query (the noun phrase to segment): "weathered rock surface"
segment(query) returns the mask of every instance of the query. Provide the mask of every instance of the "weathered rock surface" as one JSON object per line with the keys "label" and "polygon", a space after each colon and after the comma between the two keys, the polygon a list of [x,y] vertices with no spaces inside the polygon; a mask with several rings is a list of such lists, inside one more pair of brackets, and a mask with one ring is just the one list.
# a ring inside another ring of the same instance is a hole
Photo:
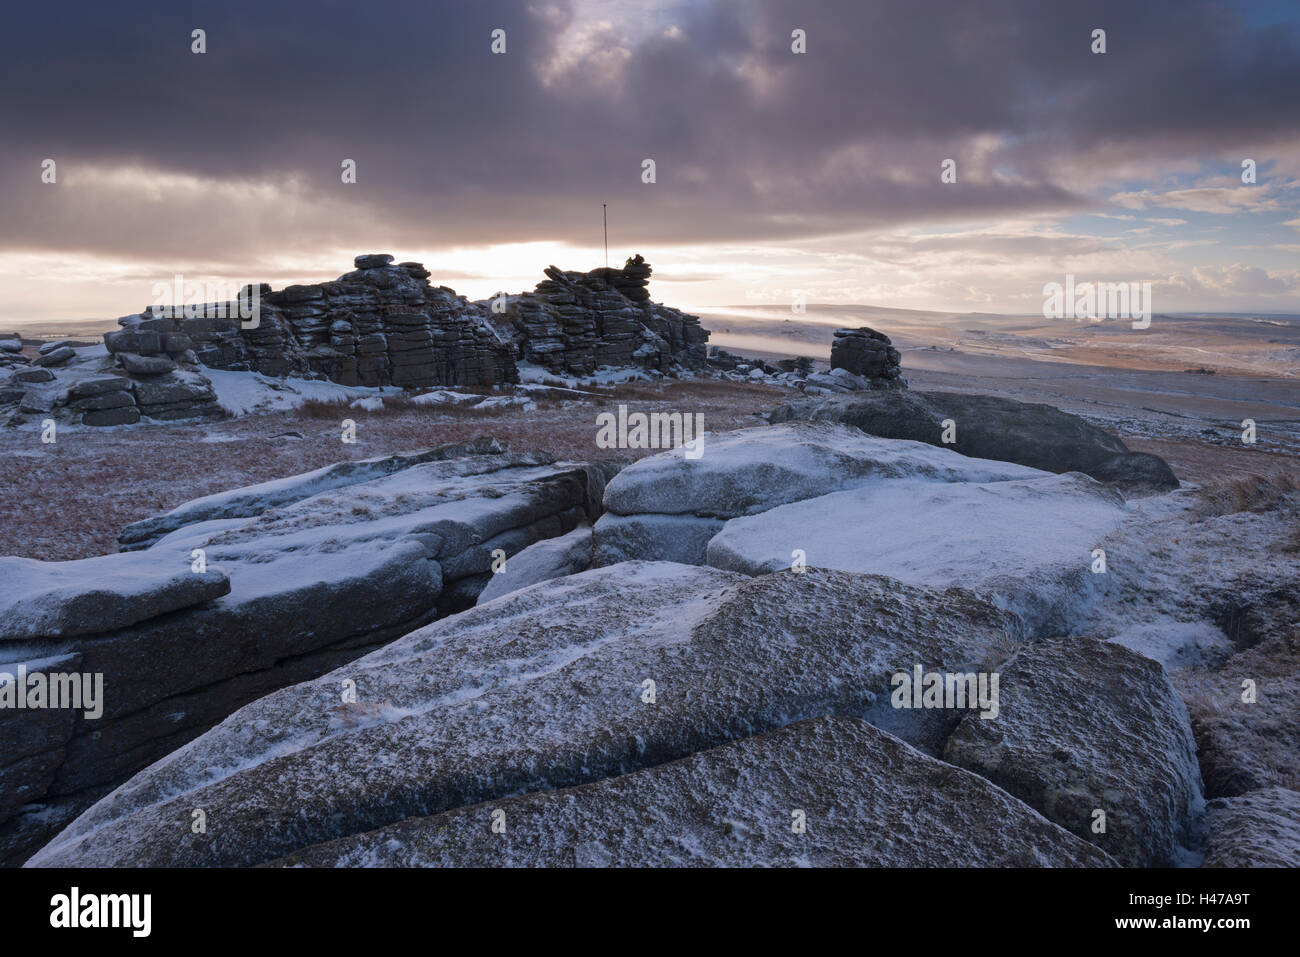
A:
{"label": "weathered rock surface", "polygon": [[177,368],[177,363],[168,358],[159,356],[141,356],[133,353],[121,352],[117,357],[126,371],[133,375],[161,375],[173,371]]}
{"label": "weathered rock surface", "polygon": [[[46,790],[28,794],[12,820],[0,822],[0,862],[12,861],[48,838],[66,808],[79,810],[138,769],[178,748],[248,701],[282,686],[317,676],[432,620],[454,603],[471,604],[478,590],[464,583],[487,575],[493,548],[512,555],[538,539],[560,535],[595,517],[605,478],[599,468],[555,463],[551,456],[508,452],[489,440],[330,469],[215,497],[143,523],[132,538],[143,550],[60,564],[3,558],[6,639],[0,642],[0,663],[77,654],[83,671],[104,674],[105,700],[102,718],[77,717],[62,734],[45,739]],[[0,769],[34,756],[12,753],[9,738],[0,738]]]}
{"label": "weathered rock surface", "polygon": [[111,392],[130,392],[132,385],[132,381],[125,377],[117,375],[105,375],[88,377],[79,381],[69,389],[68,396],[71,402],[89,399]]}
{"label": "weathered rock surface", "polygon": [[33,361],[32,365],[47,367],[57,366],[67,362],[76,355],[75,349],[65,346],[61,346],[47,352],[42,348],[40,355]]}
{"label": "weathered rock surface", "polygon": [[[0,763],[0,821],[7,820],[24,806],[40,798],[52,784],[54,775],[66,755],[63,745],[70,737],[78,713],[68,708],[45,708],[37,710],[23,710],[7,707],[0,710],[0,739],[3,743],[3,759]],[[18,682],[21,667],[28,676],[39,674],[48,680],[50,675],[74,673],[80,670],[81,658],[77,653],[11,662],[0,652],[0,672],[10,676],[5,681]],[[11,859],[2,863],[15,864],[20,861]]]}
{"label": "weathered rock surface", "polygon": [[124,407],[100,410],[92,409],[85,412],[82,417],[82,424],[93,426],[109,426],[135,424],[141,420],[140,411],[136,408],[124,405]]}
{"label": "weathered rock surface", "polygon": [[509,559],[500,573],[494,573],[477,599],[477,604],[483,604],[503,595],[540,582],[585,571],[591,566],[592,548],[592,534],[590,526],[582,526],[565,535],[536,542]]}
{"label": "weathered rock surface", "polygon": [[691,515],[648,514],[625,516],[606,511],[593,527],[593,564],[599,567],[633,560],[664,561],[700,565],[706,564],[708,542],[726,525],[721,519]]}
{"label": "weathered rock surface", "polygon": [[[1000,713],[995,720],[966,716],[947,741],[943,759],[984,776],[1070,832],[1102,848],[1125,866],[1171,866],[1180,861],[1203,807],[1200,773],[1186,708],[1158,664],[1120,645],[1084,638],[1046,640],[1021,649],[1000,667]],[[1105,813],[1105,833],[1093,833],[1097,810]]]}
{"label": "weathered rock surface", "polygon": [[1030,404],[993,396],[940,392],[881,391],[800,399],[772,410],[771,423],[806,420],[848,423],[871,435],[943,445],[944,419],[955,422],[955,442],[944,446],[963,455],[1016,463],[1055,473],[1078,471],[1102,481],[1143,488],[1173,489],[1179,484],[1168,465],[1157,456],[1129,451],[1122,441],[1075,416],[1044,404]]}
{"label": "weathered rock surface", "polygon": [[[807,718],[830,715],[857,716],[934,755],[961,715],[950,711],[896,710],[889,704],[890,676],[919,662],[943,671],[976,670],[1018,628],[1015,618],[959,590],[920,591],[887,579],[821,571],[747,579],[714,569],[661,563],[626,563],[538,584],[420,630],[321,678],[281,690],[247,705],[189,746],[146,770],[90,809],[31,860],[36,865],[226,865],[262,863],[322,843],[402,821],[533,791],[580,785],[671,761]],[[208,833],[190,833],[191,810],[207,809]],[[357,703],[339,703],[348,681],[355,683]]]}
{"label": "weathered rock surface", "polygon": [[1118,492],[1076,472],[1058,476],[1039,473],[1042,477],[991,482],[875,481],[857,488],[804,500],[729,521],[706,544],[705,564],[754,576],[791,567],[796,548],[807,565],[890,576],[913,585],[958,586],[971,589],[1020,614],[1034,634],[1069,633],[1081,605],[1103,591],[1107,576],[1092,573],[1093,551],[1103,537],[1128,517]]}
{"label": "weathered rock surface", "polygon": [[[1292,637],[1270,640],[1232,657],[1215,671],[1196,669],[1176,676],[1178,685],[1188,691],[1194,704],[1193,729],[1197,740],[1207,797],[1237,796],[1279,783],[1296,784],[1300,755],[1300,728],[1296,720],[1296,702],[1300,700],[1300,670],[1295,663],[1300,646],[1300,622],[1291,620]],[[1244,681],[1251,682],[1248,702]]]}
{"label": "weathered rock surface", "polygon": [[415,452],[397,453],[374,458],[336,463],[313,471],[210,495],[187,502],[170,511],[129,525],[119,534],[119,542],[124,550],[146,547],[165,535],[182,527],[220,519],[252,518],[266,511],[306,499],[318,493],[363,483],[388,476],[416,465],[473,455],[496,455],[507,451],[500,443],[490,437],[481,437],[468,442],[451,444]]}
{"label": "weathered rock surface", "polygon": [[1293,868],[1300,867],[1300,793],[1280,786],[1250,792],[1236,797],[1214,799],[1208,803],[1206,813],[1208,841],[1204,867],[1272,867]]}
{"label": "weathered rock surface", "polygon": [[[861,720],[848,717],[822,717],[799,722],[770,733],[730,742],[670,763],[576,787],[512,797],[401,823],[310,847],[271,863],[283,866],[596,866],[848,866],[853,867],[1114,866],[1105,854],[1049,822],[984,779],[935,760]],[[492,812],[504,812],[505,833],[491,832]],[[803,812],[807,830],[796,834],[791,826],[795,809]]]}
{"label": "weathered rock surface", "polygon": [[701,458],[689,459],[681,447],[644,458],[623,469],[608,483],[604,508],[617,514],[686,514],[725,519],[760,512],[781,505],[885,479],[917,478],[939,482],[989,482],[1041,476],[1042,472],[1002,462],[973,459],[918,442],[885,441],[840,424],[795,422],[706,436]]}

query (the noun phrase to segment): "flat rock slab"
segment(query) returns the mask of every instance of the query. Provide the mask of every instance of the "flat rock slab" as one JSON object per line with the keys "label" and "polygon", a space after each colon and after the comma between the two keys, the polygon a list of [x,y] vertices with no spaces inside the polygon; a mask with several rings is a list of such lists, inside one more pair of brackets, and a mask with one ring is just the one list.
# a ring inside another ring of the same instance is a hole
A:
{"label": "flat rock slab", "polygon": [[126,377],[114,375],[110,376],[99,376],[84,378],[74,384],[69,391],[69,400],[77,400],[112,392],[129,391],[132,386],[132,381]]}
{"label": "flat rock slab", "polygon": [[1207,804],[1206,827],[1208,834],[1208,847],[1203,867],[1268,867],[1291,868],[1300,867],[1300,793],[1286,788],[1274,787],[1250,792],[1236,797],[1214,799]]}
{"label": "flat rock slab", "polygon": [[135,407],[131,406],[85,412],[81,424],[98,427],[124,425],[133,424],[140,421],[140,413]]}
{"label": "flat rock slab", "polygon": [[[659,764],[808,718],[836,714],[862,718],[931,753],[941,748],[961,714],[947,711],[893,709],[889,701],[892,675],[919,662],[943,671],[972,671],[1002,648],[1018,621],[966,592],[921,590],[873,576],[820,571],[750,578],[697,566],[631,562],[544,582],[427,626],[317,680],[282,689],[242,708],[191,744],[137,775],[89,810],[31,860],[37,865],[246,865],[267,862],[300,849],[401,821],[527,792],[579,785]],[[209,833],[190,833],[191,810],[208,809]],[[354,686],[356,703],[344,703],[339,695]]]}
{"label": "flat rock slab", "polygon": [[[798,722],[771,733],[731,742],[677,761],[582,786],[509,798],[421,818],[311,847],[272,863],[281,866],[371,867],[746,866],[952,867],[1115,866],[1107,855],[1050,822],[983,779],[929,757],[857,718],[824,717]],[[491,831],[494,811],[506,826],[503,834]],[[802,811],[804,831],[794,830],[795,811]]]}
{"label": "flat rock slab", "polygon": [[13,374],[13,378],[18,382],[33,384],[52,381],[56,378],[55,374],[47,368],[36,367],[38,368],[27,368],[21,369]]}
{"label": "flat rock slab", "polygon": [[177,367],[176,363],[164,356],[142,356],[134,353],[124,352],[118,352],[117,358],[127,372],[133,375],[142,375],[149,376],[162,375],[175,371]]}
{"label": "flat rock slab", "polygon": [[913,478],[942,482],[989,482],[1039,476],[1039,471],[1001,462],[977,460],[923,443],[883,440],[842,424],[794,422],[782,425],[744,429],[705,438],[701,458],[689,459],[681,448],[643,458],[620,471],[607,485],[603,507],[621,516],[645,513],[686,514],[726,519],[761,512],[779,505],[854,487],[873,480]]}
{"label": "flat rock slab", "polygon": [[534,584],[587,570],[591,566],[592,532],[590,526],[582,526],[565,535],[536,542],[509,558],[500,572],[494,574],[478,597],[477,603],[482,604],[509,593]]}
{"label": "flat rock slab", "polygon": [[760,514],[731,520],[707,543],[706,560],[713,567],[756,575],[790,568],[797,549],[807,565],[891,576],[909,584],[939,586],[956,585],[995,595],[999,602],[1019,612],[1036,632],[1060,633],[1068,630],[1076,609],[1106,577],[1092,574],[1093,548],[1127,517],[1120,494],[1078,473],[989,483],[958,482],[882,481],[775,508]]}
{"label": "flat rock slab", "polygon": [[[1181,861],[1203,806],[1201,779],[1187,710],[1159,664],[1118,644],[1077,637],[1040,642],[1021,649],[1000,668],[1000,712],[994,720],[965,716],[947,743],[943,759],[986,777],[1066,829],[1100,847],[1125,866],[1171,866]],[[1098,810],[1105,812],[1105,833],[1094,833]]]}
{"label": "flat rock slab", "polygon": [[[452,444],[415,452],[400,453],[363,460],[336,463],[313,471],[201,497],[187,502],[168,512],[142,520],[126,527],[119,536],[119,541],[125,548],[142,548],[170,532],[185,526],[218,519],[249,518],[273,508],[304,500],[320,492],[362,483],[398,472],[417,464],[474,455],[502,454],[505,450],[494,438],[479,438],[469,442]],[[538,458],[537,462],[554,460]]]}
{"label": "flat rock slab", "polygon": [[1157,456],[1129,451],[1122,441],[1081,418],[1045,404],[1031,404],[993,396],[943,392],[879,391],[799,400],[773,410],[770,422],[817,421],[846,423],[874,436],[921,441],[935,445],[944,445],[945,419],[955,422],[955,442],[945,446],[964,455],[1020,464],[1056,473],[1078,471],[1102,481],[1111,481],[1139,488],[1172,489],[1180,485],[1167,463]]}
{"label": "flat rock slab", "polygon": [[17,557],[0,557],[0,642],[47,638],[64,638],[111,631],[223,596],[231,590],[227,575],[213,568],[196,574],[186,558],[164,563],[153,556],[111,555],[65,562],[47,562]]}
{"label": "flat rock slab", "polygon": [[39,366],[58,366],[74,358],[76,354],[75,350],[69,347],[60,347],[42,354],[35,360],[33,364]]}

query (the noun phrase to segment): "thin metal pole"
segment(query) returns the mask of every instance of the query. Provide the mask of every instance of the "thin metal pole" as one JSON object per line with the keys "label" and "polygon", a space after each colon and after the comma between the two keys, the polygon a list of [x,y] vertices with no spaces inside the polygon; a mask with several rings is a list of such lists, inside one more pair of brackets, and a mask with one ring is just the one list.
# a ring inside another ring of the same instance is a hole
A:
{"label": "thin metal pole", "polygon": [[602,203],[602,208],[604,228],[605,260],[605,268],[608,269],[608,240],[607,217],[607,204]]}

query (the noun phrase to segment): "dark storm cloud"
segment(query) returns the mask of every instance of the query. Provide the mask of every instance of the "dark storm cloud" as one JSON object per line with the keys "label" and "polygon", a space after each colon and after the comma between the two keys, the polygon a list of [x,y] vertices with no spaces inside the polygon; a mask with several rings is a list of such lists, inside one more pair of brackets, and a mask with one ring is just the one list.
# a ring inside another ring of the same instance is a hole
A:
{"label": "dark storm cloud", "polygon": [[[477,2],[115,5],[98,2],[27,5],[11,14],[0,42],[0,182],[6,206],[0,241],[11,248],[107,251],[127,257],[186,252],[231,258],[370,240],[398,248],[551,239],[592,243],[601,201],[610,203],[622,231],[643,242],[792,239],[902,223],[1066,210],[1089,201],[1061,166],[1136,154],[1149,163],[1213,152],[1237,142],[1256,150],[1295,141],[1300,105],[1300,44],[1295,22],[1272,27],[1228,4],[1166,1],[1057,4],[1031,0],[797,3],[780,0],[675,4],[624,53],[601,41],[594,22],[608,18],[619,36],[621,3]],[[119,183],[102,172],[131,166],[181,176]],[[46,156],[59,161],[60,186],[39,184],[39,163]],[[938,164],[950,155],[958,161],[959,185],[940,185]],[[341,159],[358,160],[358,184],[340,184]],[[509,53],[491,55],[488,34],[505,27]],[[1109,53],[1089,53],[1089,33],[1105,27]],[[208,54],[190,54],[190,30],[207,30]],[[808,31],[808,54],[789,52],[793,27]],[[658,183],[640,183],[641,160],[656,160]],[[572,60],[572,36],[585,31],[595,38]],[[201,188],[207,178],[229,185],[217,196]],[[261,184],[261,192],[240,192],[239,181]]]}

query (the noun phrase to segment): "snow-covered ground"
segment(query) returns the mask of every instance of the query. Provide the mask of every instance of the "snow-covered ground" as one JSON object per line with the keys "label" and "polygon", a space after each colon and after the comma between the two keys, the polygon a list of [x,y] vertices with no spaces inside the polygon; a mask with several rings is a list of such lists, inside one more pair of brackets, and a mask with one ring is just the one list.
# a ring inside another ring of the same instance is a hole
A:
{"label": "snow-covered ground", "polygon": [[[326,380],[313,380],[291,377],[276,379],[258,373],[220,370],[205,368],[202,372],[212,383],[221,406],[230,414],[235,416],[297,409],[309,401],[344,402],[357,404],[357,408],[368,408],[361,403],[373,403],[377,398],[382,404],[381,389],[370,387],[346,386]],[[389,395],[394,394],[396,390],[389,389]]]}

